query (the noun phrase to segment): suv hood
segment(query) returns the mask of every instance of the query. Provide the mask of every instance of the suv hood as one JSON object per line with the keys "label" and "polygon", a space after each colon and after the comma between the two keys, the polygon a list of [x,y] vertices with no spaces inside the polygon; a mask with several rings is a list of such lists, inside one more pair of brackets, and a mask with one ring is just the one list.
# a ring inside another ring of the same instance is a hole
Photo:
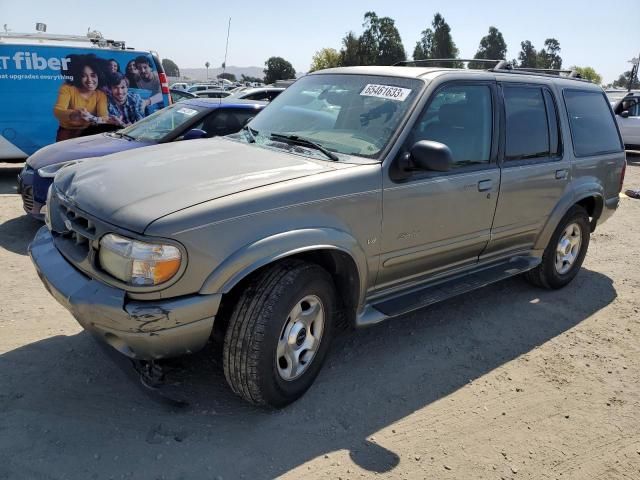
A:
{"label": "suv hood", "polygon": [[37,151],[28,158],[27,163],[35,170],[47,166],[67,161],[92,157],[98,157],[126,150],[142,147],[152,143],[147,142],[131,141],[126,139],[115,137],[103,133],[94,135],[72,139],[52,144]]}
{"label": "suv hood", "polygon": [[161,217],[197,204],[247,190],[284,181],[311,175],[339,168],[338,164],[311,160],[301,156],[258,147],[229,140],[213,138],[164,144],[89,160],[63,169],[56,175],[55,188],[80,209],[100,219],[141,234],[148,224]]}

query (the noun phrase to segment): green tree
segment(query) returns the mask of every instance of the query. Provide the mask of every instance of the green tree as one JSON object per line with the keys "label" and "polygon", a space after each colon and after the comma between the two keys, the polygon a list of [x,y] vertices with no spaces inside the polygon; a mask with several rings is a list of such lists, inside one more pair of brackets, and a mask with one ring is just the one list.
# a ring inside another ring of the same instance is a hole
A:
{"label": "green tree", "polygon": [[359,54],[360,46],[359,48],[360,43],[359,39],[354,32],[350,31],[342,40],[342,47],[340,52],[341,62],[340,60],[341,65],[346,66],[354,66],[361,65]]}
{"label": "green tree", "polygon": [[263,79],[258,77],[249,76],[244,74],[241,74],[241,78],[239,79],[243,82],[260,83],[264,82],[263,81]]}
{"label": "green tree", "polygon": [[312,59],[312,63],[310,67],[310,72],[324,69],[337,67],[341,66],[341,54],[336,50],[332,48],[323,48],[315,53]]}
{"label": "green tree", "polygon": [[228,80],[232,82],[236,82],[237,80],[236,75],[228,72],[224,72],[226,73],[221,73],[217,75],[217,78],[220,79],[224,79]]}
{"label": "green tree", "polygon": [[[613,87],[620,88],[629,88],[629,83],[632,72],[630,71],[626,71],[618,77],[619,78],[612,83]],[[631,89],[640,89],[640,82],[636,75],[631,84]]]}
{"label": "green tree", "polygon": [[574,66],[570,68],[578,73],[579,73],[581,77],[599,85],[601,84],[602,79],[601,75],[596,72],[593,68],[588,66],[583,67]]}
{"label": "green tree", "polygon": [[[507,46],[502,34],[496,27],[491,26],[487,35],[483,37],[480,41],[478,49],[474,57],[476,59],[491,59],[502,60],[506,59]],[[469,68],[485,69],[493,66],[488,64],[479,62],[469,62]]]}
{"label": "green tree", "polygon": [[538,52],[537,63],[537,68],[556,69],[562,69],[562,59],[559,54],[561,49],[558,40],[550,38],[545,40],[543,49]]}
{"label": "green tree", "polygon": [[[435,13],[432,23],[432,28],[425,29],[421,34],[421,38],[416,44],[413,55],[414,60],[444,58],[458,58],[458,50],[452,38],[450,27],[440,13]],[[442,64],[433,63],[432,66],[457,67],[461,65],[456,62],[442,62]]]}
{"label": "green tree", "polygon": [[395,21],[388,17],[378,17],[375,12],[370,11],[365,13],[363,26],[364,30],[359,39],[358,54],[360,64],[365,65],[391,65],[400,61],[406,60],[406,55],[399,32],[395,26]]}
{"label": "green tree", "polygon": [[266,68],[263,70],[265,75],[264,80],[266,84],[270,84],[278,80],[282,80],[295,78],[296,73],[291,63],[281,57],[274,57],[269,58],[265,63]]}
{"label": "green tree", "polygon": [[162,59],[162,65],[166,75],[172,77],[180,77],[180,73],[179,68],[176,63],[169,59],[165,58],[166,59]]}
{"label": "green tree", "polygon": [[529,40],[524,40],[526,41],[521,42],[521,50],[518,56],[518,67],[525,68],[537,68],[538,64],[538,54],[535,48]]}

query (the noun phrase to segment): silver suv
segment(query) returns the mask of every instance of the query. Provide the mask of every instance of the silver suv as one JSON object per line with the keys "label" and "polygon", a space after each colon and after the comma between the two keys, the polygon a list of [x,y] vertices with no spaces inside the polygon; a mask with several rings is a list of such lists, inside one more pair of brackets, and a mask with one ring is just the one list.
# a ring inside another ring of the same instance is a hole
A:
{"label": "silver suv", "polygon": [[130,358],[151,361],[201,350],[210,338],[223,338],[223,368],[232,391],[252,403],[281,407],[303,395],[318,374],[340,318],[357,328],[372,325],[520,273],[538,287],[563,288],[577,275],[587,251],[591,232],[616,210],[626,163],[622,140],[603,89],[584,80],[499,68],[479,70],[395,66],[337,68],[314,73],[297,80],[239,133],[229,137],[171,143],[84,161],[60,170],[49,193],[47,222],[30,245],[30,255],[46,287],[75,317],[84,328]]}

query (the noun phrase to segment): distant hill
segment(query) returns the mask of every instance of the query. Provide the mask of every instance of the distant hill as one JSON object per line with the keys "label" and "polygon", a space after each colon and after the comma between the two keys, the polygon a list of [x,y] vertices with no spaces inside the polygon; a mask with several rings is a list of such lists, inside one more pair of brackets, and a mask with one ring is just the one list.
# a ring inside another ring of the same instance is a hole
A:
{"label": "distant hill", "polygon": [[[245,67],[228,66],[225,71],[233,74],[239,79],[242,74],[253,77],[262,78],[264,77],[263,68],[253,66]],[[181,78],[184,79],[188,76],[188,80],[205,81],[207,78],[207,68],[180,68]],[[209,79],[215,79],[218,74],[222,73],[223,69],[219,67],[217,68],[208,68]]]}

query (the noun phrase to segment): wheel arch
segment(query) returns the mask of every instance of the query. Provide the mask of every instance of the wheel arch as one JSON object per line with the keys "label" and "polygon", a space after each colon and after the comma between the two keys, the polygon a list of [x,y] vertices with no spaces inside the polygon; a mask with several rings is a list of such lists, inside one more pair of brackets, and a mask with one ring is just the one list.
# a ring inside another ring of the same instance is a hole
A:
{"label": "wheel arch", "polygon": [[591,232],[595,230],[597,222],[601,215],[604,207],[604,197],[601,185],[584,186],[578,191],[573,191],[569,194],[564,196],[558,203],[547,220],[536,241],[534,248],[536,250],[544,250],[559,223],[569,210],[575,205],[579,205],[586,210],[590,218]]}
{"label": "wheel arch", "polygon": [[298,230],[280,233],[243,246],[230,256],[211,273],[204,283],[199,293],[204,294],[219,293],[228,294],[245,280],[255,274],[260,270],[281,260],[296,258],[317,264],[326,269],[333,276],[338,296],[348,310],[355,313],[363,301],[366,293],[367,281],[367,264],[364,252],[355,239],[346,232],[335,229],[323,229]]}

